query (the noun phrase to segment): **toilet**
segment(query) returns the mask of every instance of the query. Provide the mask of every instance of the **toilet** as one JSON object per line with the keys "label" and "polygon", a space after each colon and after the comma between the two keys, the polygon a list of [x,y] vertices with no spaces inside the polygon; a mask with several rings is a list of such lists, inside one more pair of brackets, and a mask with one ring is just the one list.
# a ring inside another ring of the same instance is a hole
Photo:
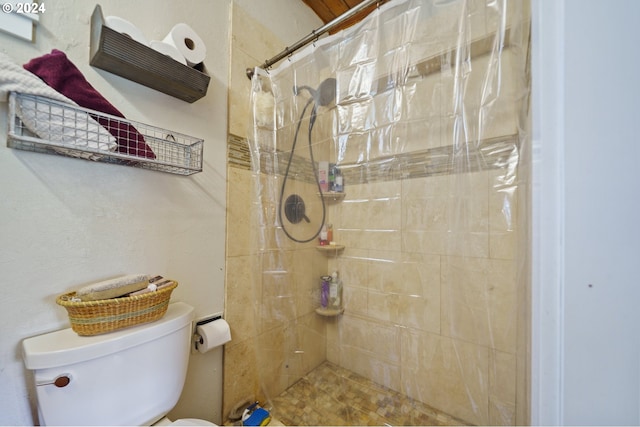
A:
{"label": "toilet", "polygon": [[193,307],[181,302],[169,304],[166,314],[158,321],[97,336],[79,336],[71,329],[60,330],[23,340],[23,358],[26,368],[33,371],[37,400],[38,414],[40,425],[133,425],[137,426],[158,425],[216,425],[205,420],[191,419],[169,420],[165,416],[176,404],[181,394],[186,376],[192,339]]}

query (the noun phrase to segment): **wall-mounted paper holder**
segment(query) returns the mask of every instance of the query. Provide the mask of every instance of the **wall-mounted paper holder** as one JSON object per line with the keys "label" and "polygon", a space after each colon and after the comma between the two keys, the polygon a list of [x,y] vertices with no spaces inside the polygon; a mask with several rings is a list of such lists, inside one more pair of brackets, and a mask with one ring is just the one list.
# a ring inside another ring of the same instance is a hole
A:
{"label": "wall-mounted paper holder", "polygon": [[213,349],[223,345],[231,340],[230,328],[227,322],[222,317],[222,313],[219,313],[196,321],[194,329],[192,352],[196,352],[205,353]]}
{"label": "wall-mounted paper holder", "polygon": [[106,26],[104,17],[100,5],[96,5],[91,18],[90,53],[90,65],[183,100],[192,103],[206,95],[211,76],[196,69],[180,63],[169,57],[114,30]]}

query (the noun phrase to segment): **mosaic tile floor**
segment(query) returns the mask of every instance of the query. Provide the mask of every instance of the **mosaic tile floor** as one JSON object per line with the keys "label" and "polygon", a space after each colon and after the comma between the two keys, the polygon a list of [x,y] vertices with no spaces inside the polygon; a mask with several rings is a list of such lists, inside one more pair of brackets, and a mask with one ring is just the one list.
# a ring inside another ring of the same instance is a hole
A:
{"label": "mosaic tile floor", "polygon": [[273,405],[272,416],[286,426],[341,426],[364,425],[427,426],[425,425],[452,426],[468,425],[468,423],[434,409],[424,404],[411,399],[399,393],[372,382],[354,373],[327,362],[325,362],[272,400]]}

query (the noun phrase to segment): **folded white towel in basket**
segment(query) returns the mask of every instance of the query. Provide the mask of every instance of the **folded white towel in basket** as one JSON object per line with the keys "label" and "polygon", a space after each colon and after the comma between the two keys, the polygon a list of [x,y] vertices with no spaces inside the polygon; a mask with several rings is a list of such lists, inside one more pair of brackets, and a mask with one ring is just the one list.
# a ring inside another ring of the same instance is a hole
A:
{"label": "folded white towel in basket", "polygon": [[[95,149],[106,151],[114,151],[117,147],[116,139],[87,113],[76,108],[76,103],[53,89],[45,83],[38,77],[12,61],[10,57],[0,51],[0,102],[6,102],[10,92],[15,92],[43,97],[69,105],[69,107],[35,97],[29,96],[22,97],[16,106],[16,114],[22,121],[27,129],[44,140],[71,147]],[[96,160],[102,156],[98,154],[74,151],[55,146],[54,149],[68,155]]]}
{"label": "folded white towel in basket", "polygon": [[147,288],[149,284],[150,275],[134,274],[136,275],[129,275],[90,284],[84,286],[76,292],[76,296],[82,301],[89,301],[115,298],[137,291]]}

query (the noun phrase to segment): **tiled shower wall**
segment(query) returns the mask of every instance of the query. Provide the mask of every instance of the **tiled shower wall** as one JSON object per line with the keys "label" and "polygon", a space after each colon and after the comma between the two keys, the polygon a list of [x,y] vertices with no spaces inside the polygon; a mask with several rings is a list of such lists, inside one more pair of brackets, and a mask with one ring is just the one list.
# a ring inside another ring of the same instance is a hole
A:
{"label": "tiled shower wall", "polygon": [[[251,236],[259,231],[252,229],[252,213],[261,208],[255,197],[253,177],[250,170],[246,139],[250,127],[249,100],[251,85],[245,74],[245,68],[254,66],[282,49],[285,44],[234,3],[232,18],[232,51],[229,100],[229,140],[227,196],[226,288],[225,317],[231,327],[232,341],[225,345],[224,368],[223,417],[227,417],[232,408],[243,402],[277,395],[326,359],[325,323],[314,314],[315,304],[311,297],[316,277],[326,270],[326,260],[319,260],[311,243],[302,249],[292,245],[284,253],[276,252],[259,255]],[[256,265],[256,257],[260,257],[260,263],[267,270],[276,268],[287,269],[290,273],[287,278],[262,274],[251,269]],[[282,300],[285,295],[285,306],[295,305],[296,310],[278,310],[271,303]],[[306,349],[304,356],[293,349]],[[294,271],[294,266],[301,267]]]}
{"label": "tiled shower wall", "polygon": [[[433,119],[408,121],[406,134],[395,142],[403,147],[360,143],[361,134],[346,135],[350,142],[344,152],[343,164],[356,163],[365,146],[368,153],[394,149],[405,158],[397,171],[390,160],[368,165],[359,176],[353,173],[345,184],[346,199],[330,206],[328,222],[333,223],[335,239],[346,247],[340,256],[330,259],[328,271],[339,270],[344,281],[345,313],[339,320],[327,323],[327,360],[473,424],[486,425],[527,424],[527,361],[528,301],[525,245],[527,233],[526,211],[527,177],[526,159],[526,96],[523,52],[514,46],[497,57],[474,57],[465,87],[465,118],[454,116],[452,104],[454,76],[451,69],[427,76],[415,83],[415,92],[423,96]],[[492,61],[501,63],[500,96],[492,103],[489,115],[480,116],[480,99]],[[475,141],[456,153],[455,121],[465,120],[465,140]],[[489,146],[479,162],[475,155],[478,139]],[[446,161],[436,165],[428,160],[444,154]],[[403,164],[420,165],[411,172]],[[492,142],[504,137],[504,141],[494,146]]]}
{"label": "tiled shower wall", "polygon": [[[522,248],[526,237],[526,215],[519,200],[526,199],[526,170],[500,164],[463,173],[454,167],[443,173],[408,178],[347,180],[345,201],[328,204],[328,221],[334,224],[335,239],[347,247],[336,259],[314,251],[313,244],[297,245],[285,242],[285,250],[258,254],[251,240],[251,212],[262,208],[254,198],[252,175],[242,158],[228,167],[226,317],[232,327],[233,341],[225,346],[224,415],[242,400],[275,396],[325,359],[474,424],[510,425],[527,423],[526,362],[527,296]],[[445,72],[423,78],[420,93],[432,93],[429,101],[435,119],[426,126],[418,120],[408,127],[403,149],[407,152],[451,146],[454,122],[450,97],[453,78]],[[509,49],[502,54],[502,102],[495,103],[482,129],[470,125],[471,139],[511,136],[518,141],[522,116],[512,101],[522,102],[520,82],[511,73],[518,70]],[[241,138],[247,134],[249,83],[242,70],[269,55],[233,30],[229,131]],[[319,276],[338,269],[344,282],[345,314],[337,319],[327,319],[314,314]],[[233,29],[248,25],[259,29],[260,25],[235,7]],[[263,42],[269,52],[277,52],[283,45],[262,28]],[[261,256],[262,271],[288,270],[285,278],[252,270],[256,256]],[[470,77],[467,91],[482,90],[482,72]],[[486,70],[488,57],[473,59],[477,70]],[[358,152],[346,153],[345,162],[355,161]],[[414,145],[413,135],[420,135],[420,145]],[[244,157],[235,150],[229,159]],[[276,307],[284,298],[291,302]]]}
{"label": "tiled shower wall", "polygon": [[[508,196],[491,190],[500,179],[502,170],[478,172],[459,177],[443,176],[349,186],[346,199],[331,212],[331,219],[337,228],[336,237],[346,248],[341,256],[330,262],[343,275],[346,313],[336,322],[327,323],[327,357],[330,361],[416,399],[475,424],[512,425],[516,423],[517,387],[517,334],[524,320],[518,317],[518,291],[515,239],[508,234],[516,233],[518,217],[517,204]],[[462,213],[468,229],[456,232],[456,244],[451,244],[450,220],[451,188],[457,178],[470,183],[470,194]],[[508,200],[511,218],[510,229],[504,223],[505,200]],[[478,405],[474,409],[470,399]]]}

